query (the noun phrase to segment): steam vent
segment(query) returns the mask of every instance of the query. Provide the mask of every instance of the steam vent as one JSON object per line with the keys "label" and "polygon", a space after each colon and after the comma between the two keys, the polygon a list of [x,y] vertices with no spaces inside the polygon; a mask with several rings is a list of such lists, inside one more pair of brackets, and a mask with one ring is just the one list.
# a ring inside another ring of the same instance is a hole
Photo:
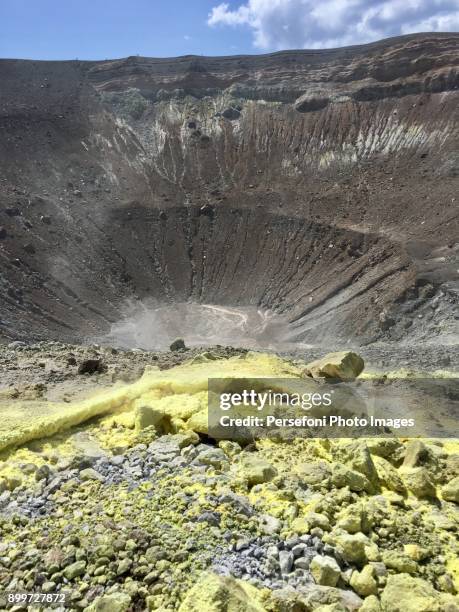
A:
{"label": "steam vent", "polygon": [[458,34],[420,34],[336,50],[279,52],[263,56],[152,58],[137,57],[93,62],[0,60],[0,279],[0,337],[6,341],[51,339],[75,343],[106,335],[134,347],[142,343],[135,321],[157,317],[173,335],[179,323],[181,336],[211,325],[214,341],[227,322],[230,331],[244,324],[288,343],[349,342],[358,345],[380,340],[457,343],[458,238]]}

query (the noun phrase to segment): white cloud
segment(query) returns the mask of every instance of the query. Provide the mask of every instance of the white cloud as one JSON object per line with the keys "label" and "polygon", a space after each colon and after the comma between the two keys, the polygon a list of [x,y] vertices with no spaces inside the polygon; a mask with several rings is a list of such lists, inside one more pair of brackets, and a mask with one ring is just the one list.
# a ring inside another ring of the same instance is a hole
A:
{"label": "white cloud", "polygon": [[459,0],[247,0],[246,3],[232,9],[228,3],[222,3],[214,7],[210,13],[207,22],[209,26],[245,26],[251,28],[254,46],[264,50],[292,48],[320,48],[356,44],[407,33],[427,31],[454,31],[459,29]]}

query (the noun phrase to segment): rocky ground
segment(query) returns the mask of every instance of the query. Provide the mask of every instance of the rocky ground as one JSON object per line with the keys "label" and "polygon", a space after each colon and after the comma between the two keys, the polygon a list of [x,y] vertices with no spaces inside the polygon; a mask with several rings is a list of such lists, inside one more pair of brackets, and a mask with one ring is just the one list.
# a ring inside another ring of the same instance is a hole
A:
{"label": "rocky ground", "polygon": [[[145,351],[140,349],[124,350],[110,347],[73,345],[57,342],[43,342],[32,344],[14,342],[0,347],[0,401],[12,399],[44,399],[69,401],[86,396],[98,388],[104,388],[116,382],[132,382],[141,377],[147,365],[155,365],[162,369],[173,367],[202,353],[202,349],[181,349],[167,352]],[[234,349],[230,347],[212,347],[212,352],[217,356],[223,358],[247,352],[245,349]]]}
{"label": "rocky ground", "polygon": [[[363,612],[451,612],[459,610],[457,544],[459,489],[459,447],[455,441],[378,439],[356,440],[298,440],[288,443],[265,440],[243,447],[232,441],[216,442],[191,430],[164,435],[152,427],[135,428],[103,416],[54,437],[35,441],[0,455],[0,592],[66,593],[65,609],[125,611],[137,610],[309,612],[342,612],[359,609]],[[121,376],[131,381],[145,365],[153,362],[166,369],[196,354],[188,351],[155,354],[133,351],[124,353],[102,348],[82,349],[49,343],[40,347],[13,346],[4,350],[2,367],[13,386],[5,389],[14,403],[14,387],[21,398],[33,391],[32,385],[47,384],[41,394],[61,395],[67,383],[75,397]],[[24,389],[15,378],[10,354],[16,355],[16,377],[30,363],[30,388]],[[77,373],[88,366],[88,359],[100,359],[102,373]],[[220,347],[212,356],[225,359],[239,351]],[[1,606],[20,611],[28,606],[3,602]]]}
{"label": "rocky ground", "polygon": [[[167,369],[201,354],[207,349],[200,348],[182,349],[171,351],[149,351],[138,349],[128,350],[97,345],[85,346],[50,341],[30,344],[18,342],[0,345],[0,402],[12,399],[41,399],[70,401],[86,396],[98,388],[104,388],[116,382],[132,382],[141,377],[147,365],[156,365],[161,369]],[[430,373],[437,370],[454,372],[459,370],[459,353],[456,346],[423,345],[421,350],[418,346],[403,346],[386,343],[359,348],[359,353],[364,357],[367,370],[384,373],[398,370]],[[283,353],[287,359],[307,361],[318,358],[328,351],[317,347]],[[214,346],[209,348],[216,357],[223,358],[246,353],[247,349],[224,346]]]}

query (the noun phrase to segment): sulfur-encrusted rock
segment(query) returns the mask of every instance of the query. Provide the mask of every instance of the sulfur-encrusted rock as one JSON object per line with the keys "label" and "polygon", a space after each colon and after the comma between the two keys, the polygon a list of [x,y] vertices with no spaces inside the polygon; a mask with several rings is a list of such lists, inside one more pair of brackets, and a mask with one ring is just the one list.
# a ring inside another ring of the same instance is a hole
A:
{"label": "sulfur-encrusted rock", "polygon": [[82,560],[81,561],[77,561],[66,567],[63,572],[66,579],[70,581],[84,574],[85,572],[86,562]]}
{"label": "sulfur-encrusted rock", "polygon": [[84,609],[84,612],[126,612],[129,610],[131,603],[131,598],[127,593],[121,592],[116,592],[96,598],[93,603]]}
{"label": "sulfur-encrusted rock", "polygon": [[370,483],[364,475],[340,463],[333,464],[332,471],[331,482],[335,487],[340,488],[349,487],[350,490],[358,492],[370,489],[371,487]]}
{"label": "sulfur-encrusted rock", "polygon": [[349,381],[353,380],[364,370],[364,360],[357,354],[350,351],[345,351],[327,354],[322,358],[312,362],[307,365],[304,371],[304,375],[316,378],[328,378]]}
{"label": "sulfur-encrusted rock", "polygon": [[405,455],[403,463],[403,467],[410,468],[418,467],[424,465],[428,461],[430,454],[428,449],[424,443],[420,440],[414,439],[416,440],[410,440],[406,446]]}
{"label": "sulfur-encrusted rock", "polygon": [[364,599],[363,603],[359,611],[360,612],[381,612],[381,605],[379,599],[374,595],[370,595]]}
{"label": "sulfur-encrusted rock", "polygon": [[417,544],[407,544],[403,546],[405,555],[417,562],[422,561],[430,557],[432,553],[428,548],[421,547]]}
{"label": "sulfur-encrusted rock", "polygon": [[292,522],[291,527],[292,531],[300,535],[303,535],[309,533],[310,528],[310,524],[306,518],[307,517],[296,517]]}
{"label": "sulfur-encrusted rock", "polygon": [[80,479],[83,481],[97,481],[102,482],[105,480],[103,476],[98,472],[92,468],[86,468],[82,470],[81,470],[79,474]]}
{"label": "sulfur-encrusted rock", "polygon": [[367,559],[365,548],[370,544],[370,540],[362,533],[351,534],[344,532],[340,533],[334,533],[330,536],[331,540],[335,545],[337,550],[345,561],[359,565],[364,565]]}
{"label": "sulfur-encrusted rock", "polygon": [[150,406],[138,406],[135,411],[135,430],[140,431],[148,427],[152,427],[157,428],[165,418],[164,414]]}
{"label": "sulfur-encrusted rock", "polygon": [[209,429],[208,424],[208,410],[204,409],[197,412],[192,415],[186,424],[187,429],[191,430],[199,434],[208,434]]}
{"label": "sulfur-encrusted rock", "polygon": [[282,525],[281,521],[277,518],[268,514],[262,514],[259,518],[260,529],[263,533],[267,535],[271,535],[275,533],[280,531]]}
{"label": "sulfur-encrusted rock", "polygon": [[344,464],[349,468],[358,472],[366,477],[370,484],[370,488],[365,489],[371,493],[378,492],[380,485],[378,475],[372,457],[364,440],[355,440],[347,441],[335,441],[331,449],[334,460]]}
{"label": "sulfur-encrusted rock", "polygon": [[447,501],[455,502],[455,503],[459,504],[459,475],[446,484],[441,490],[443,499]]}
{"label": "sulfur-encrusted rock", "polygon": [[351,512],[347,512],[346,507],[341,513],[336,523],[336,527],[344,530],[352,534],[356,533],[362,530],[362,523],[360,513]]}
{"label": "sulfur-encrusted rock", "polygon": [[273,591],[271,595],[272,606],[269,607],[270,612],[304,612],[315,611],[323,606],[332,606],[338,604],[342,606],[347,612],[355,612],[362,606],[362,600],[357,594],[350,590],[346,590],[334,587],[329,587],[316,584],[309,585],[296,588],[288,587],[278,590]]}
{"label": "sulfur-encrusted rock", "polygon": [[350,585],[360,596],[365,597],[377,594],[377,583],[374,577],[374,567],[370,565],[366,565],[360,572],[356,571],[352,573],[350,581]]}
{"label": "sulfur-encrusted rock", "polygon": [[403,494],[407,493],[406,487],[400,475],[395,467],[385,459],[376,455],[373,459],[381,484],[390,490]]}
{"label": "sulfur-encrusted rock", "polygon": [[388,550],[383,552],[382,559],[385,565],[390,569],[392,569],[400,573],[404,573],[411,574],[416,573],[418,567],[416,562],[411,558],[405,554],[397,551]]}
{"label": "sulfur-encrusted rock", "polygon": [[13,491],[17,488],[21,486],[22,482],[22,479],[20,475],[16,474],[10,474],[6,476],[6,487],[9,491]]}
{"label": "sulfur-encrusted rock", "polygon": [[317,584],[325,586],[336,586],[339,579],[341,570],[338,564],[333,557],[316,555],[312,560],[310,564],[310,571]]}
{"label": "sulfur-encrusted rock", "polygon": [[249,486],[251,486],[264,483],[269,481],[276,476],[277,470],[266,460],[256,454],[245,454],[241,456],[240,467],[241,475],[246,479]]}
{"label": "sulfur-encrusted rock", "polygon": [[404,468],[401,472],[402,477],[408,489],[418,498],[436,498],[436,488],[426,468],[422,467],[417,467],[415,468]]}
{"label": "sulfur-encrusted rock", "polygon": [[437,591],[427,582],[421,579],[411,577],[407,574],[397,574],[388,577],[387,583],[381,596],[381,606],[383,612],[454,612],[458,609],[457,602],[457,598],[450,595],[442,594]]}
{"label": "sulfur-encrusted rock", "polygon": [[356,533],[360,531],[365,533],[369,531],[370,526],[368,513],[366,508],[361,502],[355,502],[357,503],[345,505],[335,518],[336,523],[335,528],[347,531],[349,533]]}
{"label": "sulfur-encrusted rock", "polygon": [[187,593],[179,608],[179,612],[265,612],[264,606],[262,605],[260,593],[256,588],[246,582],[240,581],[230,577],[219,576],[212,573],[204,572],[196,583]]}
{"label": "sulfur-encrusted rock", "polygon": [[229,467],[228,457],[221,449],[217,448],[212,448],[200,452],[196,458],[195,461],[201,464],[213,467],[220,470]]}
{"label": "sulfur-encrusted rock", "polygon": [[303,482],[309,485],[324,485],[326,480],[331,476],[331,468],[328,462],[322,460],[315,462],[306,462],[299,465],[297,469],[297,473]]}
{"label": "sulfur-encrusted rock", "polygon": [[371,454],[374,456],[382,457],[392,462],[394,459],[399,460],[399,458],[404,449],[403,444],[398,440],[394,438],[369,438],[367,441],[367,445]]}

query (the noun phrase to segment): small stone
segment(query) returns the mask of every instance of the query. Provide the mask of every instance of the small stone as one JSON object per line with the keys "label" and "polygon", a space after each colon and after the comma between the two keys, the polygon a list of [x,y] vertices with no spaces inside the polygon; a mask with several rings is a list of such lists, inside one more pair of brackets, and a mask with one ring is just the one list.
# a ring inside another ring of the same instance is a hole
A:
{"label": "small stone", "polygon": [[35,480],[38,481],[42,480],[46,480],[50,477],[51,473],[51,468],[46,464],[44,464],[37,469],[35,473]]}
{"label": "small stone", "polygon": [[426,468],[422,467],[416,467],[418,468],[405,469],[401,470],[402,477],[408,489],[418,498],[436,498],[436,488]]}
{"label": "small stone", "polygon": [[297,469],[297,472],[302,481],[309,485],[323,485],[326,480],[331,476],[331,466],[325,461],[318,461],[316,462],[308,462],[300,464]]}
{"label": "small stone", "polygon": [[170,345],[170,351],[174,351],[172,352],[186,350],[187,348],[186,346],[183,338],[176,338]]}
{"label": "small stone", "polygon": [[110,458],[110,462],[113,464],[111,465],[120,466],[126,461],[126,457],[123,455],[115,455]]}
{"label": "small stone", "polygon": [[81,470],[79,474],[80,479],[83,481],[97,481],[104,482],[105,480],[104,476],[103,476],[98,472],[92,468],[86,468],[82,470]]}
{"label": "small stone", "polygon": [[374,577],[374,568],[370,565],[366,565],[360,572],[354,571],[351,576],[350,585],[360,596],[365,597],[377,594],[378,590],[377,587],[377,583]]}
{"label": "small stone", "polygon": [[[259,590],[245,581],[236,581],[233,577],[220,576],[207,572],[203,572],[193,586],[186,594],[177,612],[188,612],[221,611],[225,610],[229,612],[263,612],[267,609],[263,606]],[[150,603],[146,600],[150,610],[160,610],[155,600]]]}
{"label": "small stone", "polygon": [[294,567],[297,569],[307,570],[310,566],[310,561],[311,560],[306,557],[300,557],[294,560]]}
{"label": "small stone", "polygon": [[308,523],[311,531],[316,528],[320,528],[321,530],[328,531],[331,527],[329,518],[325,514],[313,512],[309,512],[305,517],[305,518]]}
{"label": "small stone", "polygon": [[422,612],[440,612],[457,609],[455,598],[448,594],[442,594],[435,590],[429,583],[424,580],[412,577],[407,574],[403,573],[389,576],[381,598],[382,609],[385,611]]}
{"label": "small stone", "polygon": [[312,560],[310,564],[310,571],[317,584],[321,585],[335,587],[340,576],[341,570],[338,564],[333,557],[316,555]]}
{"label": "small stone", "polygon": [[312,362],[307,365],[304,371],[304,375],[316,378],[328,378],[349,381],[353,380],[364,370],[364,360],[357,354],[350,351],[344,351],[329,354],[318,360]]}
{"label": "small stone", "polygon": [[417,544],[408,544],[404,546],[404,553],[410,558],[417,562],[423,561],[431,556],[431,552],[426,548],[422,547]]}
{"label": "small stone", "polygon": [[296,558],[300,557],[304,555],[308,549],[307,545],[303,543],[295,544],[292,548],[292,552],[295,558]]}
{"label": "small stone", "polygon": [[22,478],[18,475],[10,474],[12,475],[7,475],[6,480],[6,484],[7,488],[9,491],[13,491],[22,485]]}
{"label": "small stone", "polygon": [[289,574],[292,569],[294,558],[293,554],[289,551],[279,551],[279,563],[280,569],[282,574]]}
{"label": "small stone", "polygon": [[196,458],[196,462],[209,466],[213,467],[220,470],[227,466],[229,467],[228,458],[226,454],[221,449],[217,448],[211,448],[200,452]]}
{"label": "small stone", "polygon": [[397,470],[384,458],[376,456],[373,459],[380,481],[384,486],[390,490],[404,494],[406,493],[406,488],[404,483]]}
{"label": "small stone", "polygon": [[67,580],[72,580],[79,576],[85,574],[86,562],[82,560],[81,561],[77,561],[66,567],[63,572],[64,575]]}
{"label": "small stone", "polygon": [[132,565],[132,563],[131,559],[125,558],[127,559],[122,559],[118,564],[116,571],[116,576],[120,576],[128,572]]}
{"label": "small stone", "polygon": [[394,551],[388,550],[390,551],[384,551],[382,555],[382,559],[384,563],[389,569],[393,569],[399,573],[404,573],[411,574],[416,573],[418,567],[416,562],[412,559],[406,555],[400,552]]}
{"label": "small stone", "polygon": [[205,522],[213,526],[219,526],[221,521],[221,515],[217,512],[205,512],[201,514],[197,517],[197,522]]}
{"label": "small stone", "polygon": [[246,479],[249,486],[251,486],[264,483],[269,481],[277,475],[277,470],[268,462],[264,459],[253,454],[246,454],[242,456],[240,463],[242,474]]}
{"label": "small stone", "polygon": [[105,372],[106,368],[102,360],[98,359],[85,359],[78,367],[78,374],[82,375],[87,374],[91,375],[95,373],[100,373]]}
{"label": "small stone", "polygon": [[381,606],[378,598],[374,595],[371,595],[365,598],[363,603],[359,610],[359,612],[381,612]]}
{"label": "small stone", "polygon": [[367,559],[365,547],[371,542],[363,533],[349,534],[344,532],[334,536],[336,547],[343,559],[348,562],[363,565]]}
{"label": "small stone", "polygon": [[365,486],[365,490],[370,493],[376,493],[379,489],[379,479],[377,471],[365,440],[355,440],[347,441],[336,441],[332,447],[331,451],[334,459],[345,465],[349,468],[363,475],[369,483],[371,487]]}
{"label": "small stone", "polygon": [[348,487],[352,491],[360,492],[369,488],[369,481],[364,475],[343,465],[338,463],[333,465],[332,471],[331,482],[335,487],[340,488]]}
{"label": "small stone", "polygon": [[21,465],[21,470],[23,474],[29,475],[33,474],[38,470],[38,466],[36,464],[32,463],[28,463]]}
{"label": "small stone", "polygon": [[131,603],[131,598],[129,594],[122,592],[116,592],[96,598],[85,610],[85,612],[126,612],[130,609]]}
{"label": "small stone", "polygon": [[454,582],[450,574],[446,573],[440,576],[437,581],[437,587],[442,591],[447,593],[456,594],[456,590]]}
{"label": "small stone", "polygon": [[412,440],[408,442],[406,447],[405,456],[403,463],[403,468],[412,468],[422,466],[426,462],[429,457],[429,452],[425,444],[420,440]]}
{"label": "small stone", "polygon": [[259,519],[260,529],[264,534],[268,535],[272,535],[280,531],[282,524],[279,519],[268,514],[262,514]]}
{"label": "small stone", "polygon": [[454,503],[459,504],[459,476],[450,481],[443,487],[441,491],[443,499],[447,501],[456,502]]}

